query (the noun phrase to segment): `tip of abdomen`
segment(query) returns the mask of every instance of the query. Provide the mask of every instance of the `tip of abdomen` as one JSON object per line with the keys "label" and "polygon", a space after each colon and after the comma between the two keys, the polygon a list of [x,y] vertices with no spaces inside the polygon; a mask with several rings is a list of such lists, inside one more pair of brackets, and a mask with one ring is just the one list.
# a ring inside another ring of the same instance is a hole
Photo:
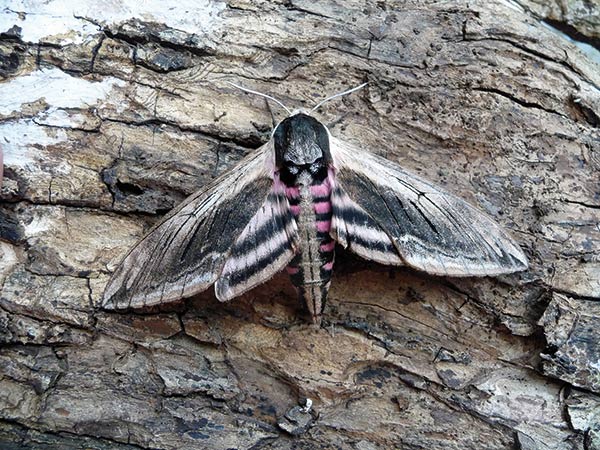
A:
{"label": "tip of abdomen", "polygon": [[316,315],[311,315],[312,323],[315,327],[320,327],[322,322],[322,315],[320,314]]}

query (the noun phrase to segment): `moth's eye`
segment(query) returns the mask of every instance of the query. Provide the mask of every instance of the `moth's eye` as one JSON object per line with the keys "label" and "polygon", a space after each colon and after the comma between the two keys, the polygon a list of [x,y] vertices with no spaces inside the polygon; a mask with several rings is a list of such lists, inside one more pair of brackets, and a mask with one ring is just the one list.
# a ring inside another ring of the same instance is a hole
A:
{"label": "moth's eye", "polygon": [[309,170],[312,174],[316,174],[322,168],[322,164],[316,162],[312,164],[311,164],[309,168]]}
{"label": "moth's eye", "polygon": [[313,175],[319,172],[324,167],[323,158],[319,158],[312,163],[311,163],[308,169]]}

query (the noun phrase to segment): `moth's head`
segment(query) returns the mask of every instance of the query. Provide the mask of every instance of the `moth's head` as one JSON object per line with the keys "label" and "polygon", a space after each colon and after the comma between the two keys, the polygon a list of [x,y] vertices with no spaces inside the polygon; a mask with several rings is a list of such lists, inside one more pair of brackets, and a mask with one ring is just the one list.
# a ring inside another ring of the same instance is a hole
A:
{"label": "moth's head", "polygon": [[308,171],[314,176],[319,172],[323,174],[332,163],[332,159],[329,146],[329,135],[325,126],[310,114],[329,101],[360,89],[367,85],[366,83],[326,98],[320,102],[308,112],[302,110],[290,111],[282,102],[271,96],[239,86],[226,80],[227,83],[248,93],[259,95],[275,102],[291,115],[279,123],[273,132],[273,136],[275,151],[275,162],[277,169],[282,170],[293,179],[301,172]]}
{"label": "moth's head", "polygon": [[329,136],[326,127],[316,119],[304,112],[296,112],[278,124],[273,133],[276,167],[280,169],[286,168],[291,169],[292,173],[297,169],[305,168],[312,171],[318,168],[328,167],[332,161],[329,146]]}

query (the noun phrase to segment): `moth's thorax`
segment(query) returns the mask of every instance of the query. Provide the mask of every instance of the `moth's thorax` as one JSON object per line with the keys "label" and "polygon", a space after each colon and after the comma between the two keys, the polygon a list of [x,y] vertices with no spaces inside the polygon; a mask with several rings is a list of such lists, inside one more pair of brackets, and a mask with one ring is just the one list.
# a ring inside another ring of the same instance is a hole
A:
{"label": "moth's thorax", "polygon": [[329,136],[327,130],[323,124],[313,117],[303,113],[297,113],[285,119],[278,125],[273,134],[275,153],[275,161],[277,168],[281,168],[305,167],[320,161],[325,165],[331,164],[331,157],[329,145]]}

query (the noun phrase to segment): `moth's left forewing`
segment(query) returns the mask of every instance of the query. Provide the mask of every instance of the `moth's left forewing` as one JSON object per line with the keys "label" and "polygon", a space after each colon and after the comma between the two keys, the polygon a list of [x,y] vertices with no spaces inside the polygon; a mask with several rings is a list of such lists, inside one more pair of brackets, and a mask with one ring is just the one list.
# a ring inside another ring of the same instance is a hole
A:
{"label": "moth's left forewing", "polygon": [[244,229],[264,203],[273,187],[274,156],[272,142],[266,144],[248,155],[237,166],[191,196],[167,215],[143,238],[128,253],[114,272],[106,287],[103,298],[103,308],[114,309],[155,305],[187,297],[206,289],[218,279],[233,245]]}
{"label": "moth's left forewing", "polygon": [[[524,270],[527,268],[527,260],[518,245],[494,221],[461,199],[403,169],[397,165],[369,152],[358,149],[334,137],[330,137],[330,145],[334,166],[334,180],[338,189],[346,198],[343,203],[352,204],[351,209],[364,212],[366,216],[362,222],[370,230],[375,229],[370,223],[377,224],[381,243],[388,237],[401,261],[416,268],[433,274],[455,276],[473,276],[496,275]],[[349,207],[338,205],[337,212],[335,203],[333,224],[344,224],[348,221],[344,213]],[[340,233],[342,245],[354,233],[354,239],[361,239],[365,227],[355,227],[352,233]]]}

